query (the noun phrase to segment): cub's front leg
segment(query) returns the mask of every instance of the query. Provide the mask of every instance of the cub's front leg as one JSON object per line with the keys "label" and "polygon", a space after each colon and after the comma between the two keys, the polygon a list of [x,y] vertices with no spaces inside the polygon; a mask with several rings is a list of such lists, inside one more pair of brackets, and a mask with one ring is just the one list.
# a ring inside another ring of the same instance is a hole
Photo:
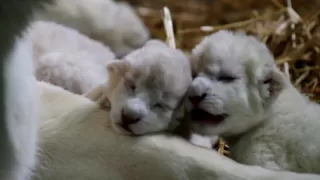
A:
{"label": "cub's front leg", "polygon": [[109,99],[112,95],[113,92],[119,84],[119,83],[122,79],[121,73],[120,73],[113,68],[113,65],[122,60],[113,60],[107,65],[106,70],[107,74],[108,72],[108,79],[105,83],[93,88],[88,92],[84,94],[85,97],[97,103],[104,109],[110,110],[111,106],[110,99]]}
{"label": "cub's front leg", "polygon": [[85,97],[95,102],[100,105],[101,108],[109,110],[111,108],[110,101],[109,101],[105,90],[107,89],[106,85],[103,84],[96,87],[95,87],[88,92],[84,94],[84,98]]}

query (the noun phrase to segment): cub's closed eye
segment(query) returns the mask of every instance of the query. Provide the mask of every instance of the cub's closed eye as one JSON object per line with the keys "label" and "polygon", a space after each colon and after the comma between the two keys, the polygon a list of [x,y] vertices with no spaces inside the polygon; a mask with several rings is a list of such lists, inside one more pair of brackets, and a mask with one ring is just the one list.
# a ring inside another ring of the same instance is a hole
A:
{"label": "cub's closed eye", "polygon": [[228,83],[231,82],[235,81],[237,78],[233,76],[223,75],[221,76],[219,76],[218,79],[219,81],[228,82]]}
{"label": "cub's closed eye", "polygon": [[263,81],[264,84],[268,84],[272,83],[272,79],[270,78],[267,79]]}
{"label": "cub's closed eye", "polygon": [[135,91],[136,87],[133,81],[131,80],[125,80],[125,83],[124,81],[126,88],[127,86],[130,90]]}
{"label": "cub's closed eye", "polygon": [[153,108],[156,108],[165,109],[165,106],[159,103],[155,103],[157,104],[154,104]]}

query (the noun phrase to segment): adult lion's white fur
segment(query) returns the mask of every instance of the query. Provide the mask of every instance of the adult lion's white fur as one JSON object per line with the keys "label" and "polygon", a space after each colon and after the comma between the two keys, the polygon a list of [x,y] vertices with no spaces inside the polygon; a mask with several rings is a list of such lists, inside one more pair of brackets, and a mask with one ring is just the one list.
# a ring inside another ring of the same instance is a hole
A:
{"label": "adult lion's white fur", "polygon": [[128,4],[121,2],[115,2],[111,0],[54,0],[53,4],[47,5],[42,11],[38,11],[35,15],[35,19],[40,20],[52,21],[73,28],[86,35],[94,39],[102,42],[109,46],[114,53],[118,56],[123,56],[132,51],[143,46],[145,42],[149,39],[149,31],[132,8]]}
{"label": "adult lion's white fur", "polygon": [[191,56],[195,78],[189,90],[189,96],[192,100],[198,98],[191,113],[193,117],[193,127],[197,132],[208,135],[219,135],[226,139],[231,147],[231,157],[238,162],[251,165],[260,165],[273,170],[288,170],[298,172],[320,173],[320,108],[318,104],[312,102],[292,85],[289,80],[275,65],[274,58],[265,45],[254,38],[240,33],[225,31],[220,31],[205,38],[193,51]]}
{"label": "adult lion's white fur", "polygon": [[[37,129],[38,129],[37,122],[37,97],[36,80],[33,75],[32,53],[30,44],[24,40],[20,40],[15,43],[13,51],[8,56],[5,63],[5,74],[5,86],[4,86],[6,94],[5,99],[5,106],[6,110],[5,119],[7,120],[5,124],[6,128],[4,133],[6,132],[9,134],[3,134],[1,138],[1,143],[6,142],[5,137],[9,138],[10,144],[10,152],[7,152],[9,157],[1,157],[1,167],[12,164],[13,168],[12,169],[8,168],[0,169],[0,179],[24,180],[29,178],[32,174],[32,171],[37,161],[36,155],[37,137],[38,136]],[[1,152],[5,151],[3,144],[0,144]],[[8,163],[4,166],[2,163]],[[13,156],[11,160],[10,156]]]}
{"label": "adult lion's white fur", "polygon": [[106,66],[109,61],[114,60],[115,56],[108,47],[97,41],[90,39],[75,30],[65,26],[51,22],[39,21],[33,21],[31,24],[26,35],[27,40],[33,45],[33,50],[36,80],[49,82],[64,88],[74,93],[81,94],[86,93],[94,87],[105,82],[108,78],[106,71]]}
{"label": "adult lion's white fur", "polygon": [[113,131],[108,118],[108,112],[101,109],[93,102],[82,96],[73,94],[58,87],[41,82],[38,85],[41,100],[40,109],[40,163],[36,172],[38,179],[54,180],[58,179],[97,180],[109,179],[116,180],[161,180],[165,179],[172,180],[183,180],[187,179],[194,180],[202,179],[203,180],[255,179],[262,180],[267,179],[292,180],[297,179],[311,180],[318,179],[320,176],[312,175],[270,171],[259,167],[238,164],[231,160],[218,154],[217,152],[194,146],[184,140],[164,135],[143,136],[139,137],[122,136]]}
{"label": "adult lion's white fur", "polygon": [[37,106],[38,98],[36,88],[36,81],[33,74],[33,66],[31,45],[28,42],[21,38],[22,32],[25,28],[32,13],[33,8],[37,7],[42,3],[50,2],[46,0],[41,1],[37,0],[26,0],[22,1],[18,0],[0,1],[0,23],[2,26],[0,36],[0,101],[1,105],[0,112],[0,180],[29,180],[37,161],[36,153],[37,149],[37,131],[38,127]]}

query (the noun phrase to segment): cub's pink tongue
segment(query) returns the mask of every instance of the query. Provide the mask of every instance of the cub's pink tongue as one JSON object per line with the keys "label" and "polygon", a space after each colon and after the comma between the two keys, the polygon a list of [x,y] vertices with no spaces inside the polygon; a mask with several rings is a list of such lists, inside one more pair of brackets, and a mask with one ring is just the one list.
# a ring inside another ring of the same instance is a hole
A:
{"label": "cub's pink tongue", "polygon": [[208,113],[208,112],[201,109],[195,108],[197,109],[193,109],[191,113],[191,120],[194,122],[202,123],[203,124],[207,124],[216,125],[223,121],[227,116],[226,114],[212,115],[214,114]]}

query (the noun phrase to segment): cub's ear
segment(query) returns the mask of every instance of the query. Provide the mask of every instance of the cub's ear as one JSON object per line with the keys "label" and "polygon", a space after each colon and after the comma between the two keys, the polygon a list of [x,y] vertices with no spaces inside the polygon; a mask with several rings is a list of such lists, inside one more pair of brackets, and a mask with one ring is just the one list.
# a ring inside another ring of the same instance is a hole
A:
{"label": "cub's ear", "polygon": [[259,111],[270,106],[282,91],[282,90],[291,85],[290,81],[285,75],[285,74],[280,71],[275,64],[266,64],[261,66],[259,61],[249,60],[246,65],[247,83],[248,88],[250,93],[249,97],[250,102],[257,111]]}
{"label": "cub's ear", "polygon": [[267,85],[268,89],[267,89],[269,92],[271,97],[275,97],[276,96],[285,88],[290,85],[290,81],[289,80],[284,73],[280,71],[277,67],[271,67],[273,68],[269,68],[264,72],[266,72],[266,76],[262,79],[262,83],[263,85]]}
{"label": "cub's ear", "polygon": [[123,75],[130,69],[130,63],[124,60],[112,60],[112,61],[108,63],[106,68],[109,73],[114,73],[118,74]]}
{"label": "cub's ear", "polygon": [[[104,89],[104,94],[106,98],[109,102],[110,104],[110,98],[112,95],[112,94],[121,81],[121,80],[127,71],[128,72],[130,68],[131,67],[129,62],[124,60],[111,60],[107,65],[106,69],[109,76],[109,78],[105,88]],[[105,103],[107,102],[106,100]]]}
{"label": "cub's ear", "polygon": [[263,99],[265,103],[270,105],[278,96],[281,92],[281,91],[287,87],[291,85],[290,81],[283,72],[281,72],[275,65],[271,67],[266,67],[263,71],[263,75],[258,84],[260,90],[260,95]]}

